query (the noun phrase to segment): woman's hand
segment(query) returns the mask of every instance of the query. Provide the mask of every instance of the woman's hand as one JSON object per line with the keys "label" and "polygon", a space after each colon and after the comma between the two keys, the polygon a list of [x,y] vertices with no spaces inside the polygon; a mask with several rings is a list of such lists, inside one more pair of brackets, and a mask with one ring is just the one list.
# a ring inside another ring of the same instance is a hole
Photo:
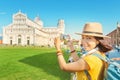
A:
{"label": "woman's hand", "polygon": [[54,40],[54,44],[57,50],[57,51],[61,51],[61,42],[60,37],[56,37]]}
{"label": "woman's hand", "polygon": [[67,46],[69,47],[73,46],[73,41],[71,40],[71,36],[69,34],[68,37]]}

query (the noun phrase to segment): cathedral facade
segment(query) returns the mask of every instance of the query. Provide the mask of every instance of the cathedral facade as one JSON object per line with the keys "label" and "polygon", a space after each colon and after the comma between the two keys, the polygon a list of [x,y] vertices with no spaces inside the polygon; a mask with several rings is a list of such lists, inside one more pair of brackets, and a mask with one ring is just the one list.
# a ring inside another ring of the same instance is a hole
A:
{"label": "cathedral facade", "polygon": [[32,20],[27,17],[28,16],[24,14],[21,11],[17,12],[17,13],[13,15],[13,19],[11,24],[8,25],[3,28],[3,44],[12,45],[29,45],[44,46],[53,46],[54,44],[54,38],[58,36],[60,36],[60,34],[64,34],[65,24],[64,25],[64,20],[58,20],[58,23],[56,27],[44,27],[43,22],[39,19],[41,18],[37,17],[33,20]]}

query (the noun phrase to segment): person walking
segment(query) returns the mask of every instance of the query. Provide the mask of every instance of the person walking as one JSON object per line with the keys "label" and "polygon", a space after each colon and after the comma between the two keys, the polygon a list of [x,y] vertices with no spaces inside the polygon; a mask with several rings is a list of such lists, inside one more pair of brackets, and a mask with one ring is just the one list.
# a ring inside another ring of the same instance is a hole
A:
{"label": "person walking", "polygon": [[64,58],[62,50],[60,45],[61,43],[61,41],[59,37],[56,37],[54,40],[54,44],[56,48],[56,52],[58,60],[59,65],[61,69],[62,70],[70,72],[75,72],[77,77],[77,80],[103,80],[103,77],[104,65],[103,61],[94,55],[91,55],[95,53],[98,54],[103,55],[101,56],[105,57],[105,53],[113,49],[112,48],[109,44],[104,43],[104,38],[110,38],[107,36],[103,35],[102,26],[100,23],[94,22],[89,22],[91,23],[86,23],[83,29],[83,32],[81,33],[77,33],[75,34],[80,35],[82,36],[82,40],[81,42],[84,48],[84,49],[88,52],[84,54],[80,57],[79,58],[77,54],[76,53],[76,52],[72,46],[74,45],[69,46],[71,47],[71,57],[72,57],[74,62],[70,63],[67,63]]}
{"label": "person walking", "polygon": [[118,52],[120,52],[120,44],[118,44]]}

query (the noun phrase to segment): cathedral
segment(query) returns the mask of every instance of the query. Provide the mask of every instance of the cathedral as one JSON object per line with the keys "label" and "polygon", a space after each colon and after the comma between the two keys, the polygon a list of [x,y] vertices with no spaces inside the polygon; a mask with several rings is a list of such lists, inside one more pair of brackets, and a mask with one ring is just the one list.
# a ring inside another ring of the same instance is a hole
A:
{"label": "cathedral", "polygon": [[107,41],[108,42],[112,45],[115,46],[116,45],[120,45],[120,25],[117,21],[117,25],[116,29],[107,34],[107,36],[110,36],[112,38]]}
{"label": "cathedral", "polygon": [[44,27],[42,20],[41,21],[39,17],[35,17],[35,19],[33,20],[29,19],[26,14],[25,14],[20,11],[18,12],[17,13],[13,15],[12,23],[8,25],[3,28],[3,44],[12,45],[28,45],[43,46],[53,46],[54,44],[54,38],[58,36],[60,36],[60,34],[64,34],[65,24],[64,25],[64,20],[58,20],[58,22],[56,27]]}

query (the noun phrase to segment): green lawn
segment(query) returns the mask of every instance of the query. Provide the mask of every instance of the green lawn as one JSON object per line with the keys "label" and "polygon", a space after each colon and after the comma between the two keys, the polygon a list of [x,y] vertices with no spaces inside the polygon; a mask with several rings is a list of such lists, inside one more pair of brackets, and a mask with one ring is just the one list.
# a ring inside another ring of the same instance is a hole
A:
{"label": "green lawn", "polygon": [[[0,47],[0,80],[69,80],[70,74],[67,72],[63,72],[65,71],[60,70],[57,59],[56,54],[55,55],[56,50],[53,48],[46,48],[42,47],[44,48],[36,47]],[[66,56],[66,61],[68,57],[68,56],[69,55],[65,54]]]}

